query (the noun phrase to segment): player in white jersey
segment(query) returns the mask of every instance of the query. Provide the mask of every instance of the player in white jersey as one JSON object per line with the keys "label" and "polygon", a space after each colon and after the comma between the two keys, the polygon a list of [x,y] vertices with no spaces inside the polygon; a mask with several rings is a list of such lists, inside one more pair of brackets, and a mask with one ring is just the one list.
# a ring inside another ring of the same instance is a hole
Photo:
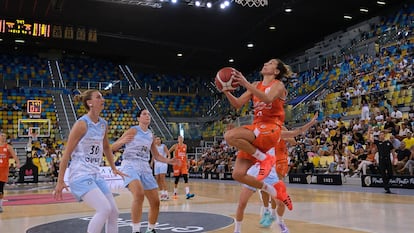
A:
{"label": "player in white jersey", "polygon": [[[154,174],[160,190],[160,200],[162,201],[169,200],[169,197],[166,182],[166,175],[168,168],[168,164],[155,160],[154,163]],[[157,150],[161,156],[168,158],[170,158],[170,153],[168,149],[165,144],[162,144],[161,139],[159,136],[155,137],[155,142],[157,149]]]}
{"label": "player in white jersey", "polygon": [[138,120],[139,124],[128,129],[112,146],[112,150],[115,151],[125,145],[121,167],[121,171],[125,172],[129,176],[124,179],[125,186],[129,189],[133,196],[133,200],[131,210],[132,232],[135,233],[140,233],[144,195],[148,200],[150,207],[148,215],[148,227],[146,231],[148,233],[156,232],[154,229],[158,218],[160,201],[158,195],[158,186],[154,177],[149,163],[150,159],[150,152],[155,159],[165,163],[172,164],[180,163],[180,161],[176,159],[170,159],[160,155],[154,142],[153,134],[149,128],[151,120],[151,116],[148,110],[142,108],[138,113]]}
{"label": "player in white jersey", "polygon": [[77,121],[72,128],[69,134],[67,144],[60,162],[59,172],[57,184],[54,191],[54,198],[58,200],[62,200],[62,190],[68,188],[64,181],[64,175],[68,165],[69,160],[71,160],[69,175],[69,184],[72,194],[79,200],[81,200],[96,211],[88,225],[87,233],[101,233],[104,226],[106,223],[105,233],[118,233],[118,228],[117,223],[119,212],[112,194],[104,178],[101,176],[99,167],[102,161],[103,152],[105,154],[114,174],[125,176],[125,174],[117,170],[114,161],[114,157],[112,153],[107,135],[107,122],[99,116],[104,107],[105,100],[99,91],[95,90],[86,90],[80,98],[88,112]]}

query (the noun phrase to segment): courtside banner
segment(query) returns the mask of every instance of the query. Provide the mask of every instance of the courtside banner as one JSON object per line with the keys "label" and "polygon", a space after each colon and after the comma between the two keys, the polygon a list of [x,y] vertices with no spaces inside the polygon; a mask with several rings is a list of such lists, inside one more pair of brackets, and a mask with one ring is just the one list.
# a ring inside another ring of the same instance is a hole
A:
{"label": "courtside banner", "polygon": [[[398,176],[395,176],[390,180],[391,188],[401,188],[414,189],[414,176],[407,176],[402,175]],[[381,176],[377,174],[372,174],[374,175],[362,175],[361,180],[362,187],[383,187],[383,181]]]}

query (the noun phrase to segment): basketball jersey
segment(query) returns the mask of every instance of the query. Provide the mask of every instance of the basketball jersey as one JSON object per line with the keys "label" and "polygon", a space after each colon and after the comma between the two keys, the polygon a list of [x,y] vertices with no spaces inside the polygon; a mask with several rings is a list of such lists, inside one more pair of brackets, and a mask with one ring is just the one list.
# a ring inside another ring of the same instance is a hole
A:
{"label": "basketball jersey", "polygon": [[107,122],[103,119],[99,117],[97,123],[94,123],[87,115],[83,115],[78,121],[84,121],[87,125],[87,130],[85,134],[79,142],[75,148],[71,156],[72,158],[70,165],[70,180],[74,180],[88,174],[91,175],[100,175],[100,166],[102,162],[103,152],[103,141],[105,134],[107,126]]}
{"label": "basketball jersey", "polygon": [[[257,97],[253,96],[252,100],[254,109],[254,119],[253,124],[260,123],[284,123],[285,118],[284,105],[285,100],[280,98],[276,98],[272,103],[267,104],[262,101]],[[278,80],[274,80],[268,85],[264,85],[262,81],[257,84],[256,88],[263,92],[267,94],[270,90],[272,86],[275,82],[281,82]]]}
{"label": "basketball jersey", "polygon": [[4,145],[0,146],[0,168],[9,168],[9,161],[10,153],[8,149],[8,145],[6,142]]}
{"label": "basketball jersey", "polygon": [[180,159],[181,161],[181,167],[185,166],[186,168],[187,166],[187,158],[186,154],[187,148],[186,144],[181,144],[183,145],[178,144],[177,145],[174,152],[174,157]]}
{"label": "basketball jersey", "polygon": [[[166,158],[167,156],[167,154],[164,149],[166,147],[164,146],[166,145],[162,144],[158,146],[156,146],[157,150],[162,157]],[[165,164],[165,163],[155,160],[154,159],[156,165],[157,164]]]}
{"label": "basketball jersey", "polygon": [[136,129],[136,133],[133,140],[130,142],[125,144],[125,149],[123,155],[123,160],[122,165],[133,164],[137,164],[135,163],[143,161],[147,163],[148,163],[150,159],[150,156],[151,146],[153,142],[153,135],[151,131],[152,130],[143,131],[140,126],[134,126],[132,127]]}

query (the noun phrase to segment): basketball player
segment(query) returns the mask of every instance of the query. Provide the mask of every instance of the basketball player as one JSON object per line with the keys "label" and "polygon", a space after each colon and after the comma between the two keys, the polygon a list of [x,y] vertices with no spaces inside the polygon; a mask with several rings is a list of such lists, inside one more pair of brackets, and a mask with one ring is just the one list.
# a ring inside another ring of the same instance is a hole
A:
{"label": "basketball player", "polygon": [[12,146],[8,144],[7,143],[7,136],[4,132],[0,132],[0,213],[4,212],[2,206],[3,202],[4,192],[4,187],[8,180],[9,172],[9,158],[13,158],[16,162],[16,167],[20,169],[20,162]]}
{"label": "basketball player", "polygon": [[69,160],[71,160],[69,175],[69,184],[72,193],[79,201],[81,200],[96,211],[88,225],[87,233],[101,233],[105,224],[105,233],[118,233],[118,227],[117,223],[119,212],[112,194],[106,182],[100,172],[100,166],[102,162],[102,155],[105,154],[114,174],[122,176],[126,175],[116,169],[113,154],[111,150],[107,134],[108,128],[107,122],[99,116],[104,107],[105,100],[100,92],[96,90],[87,90],[79,97],[77,96],[76,100],[81,100],[84,106],[88,112],[76,121],[69,134],[67,144],[60,162],[59,173],[56,187],[54,193],[55,200],[62,200],[62,190],[68,188],[64,181],[64,175],[68,165]]}
{"label": "basketball player", "polygon": [[126,186],[132,194],[133,200],[131,209],[132,231],[134,233],[140,233],[144,196],[148,199],[150,207],[148,215],[148,225],[146,233],[153,233],[158,218],[160,202],[158,195],[158,186],[156,180],[152,174],[152,170],[149,163],[150,159],[150,151],[155,160],[158,160],[164,163],[175,164],[180,164],[179,160],[169,159],[159,154],[153,136],[153,134],[149,128],[151,120],[151,116],[148,110],[142,108],[138,113],[138,125],[130,128],[112,145],[112,150],[116,151],[124,145],[123,160],[121,164],[121,170],[129,176],[124,179],[125,188]]}
{"label": "basketball player", "polygon": [[[161,201],[169,200],[169,197],[166,182],[166,175],[168,168],[168,164],[155,160],[154,165],[154,173],[161,193],[160,198]],[[166,158],[170,158],[170,154],[168,149],[166,145],[162,144],[160,136],[155,138],[155,143],[157,150],[161,156],[162,156]]]}
{"label": "basketball player", "polygon": [[[272,186],[262,182],[262,181],[269,173],[275,163],[274,146],[279,142],[285,115],[283,106],[287,95],[287,91],[281,80],[291,76],[290,68],[278,59],[272,59],[265,63],[261,71],[263,77],[262,81],[252,83],[248,82],[241,72],[234,70],[233,75],[234,81],[247,89],[240,97],[236,97],[229,91],[223,92],[233,107],[240,108],[250,100],[253,100],[254,114],[253,124],[232,129],[226,132],[224,136],[227,143],[239,149],[236,160],[233,172],[233,178],[240,182],[259,189],[269,192],[271,196],[280,200],[285,203],[290,210],[293,208],[290,198],[287,194],[285,185],[283,181],[279,181]],[[257,159],[260,164],[260,172],[256,178],[247,174],[247,170],[254,164]]]}
{"label": "basketball player", "polygon": [[175,180],[174,183],[174,198],[178,197],[177,196],[177,193],[178,183],[181,176],[183,176],[185,184],[186,199],[189,199],[195,196],[194,194],[190,193],[190,189],[188,185],[188,166],[187,159],[188,161],[187,154],[187,145],[183,143],[183,138],[180,134],[180,136],[178,136],[178,143],[174,144],[169,150],[170,153],[174,151],[174,157],[180,160],[182,164],[173,166],[173,171]]}
{"label": "basketball player", "polygon": [[[269,202],[271,200],[272,210],[278,208],[277,212],[278,220],[278,224],[281,229],[281,233],[290,233],[282,218],[285,210],[285,206],[281,201],[270,198],[269,194],[265,192],[261,192],[262,200],[265,208],[260,224],[264,227],[270,227],[275,218],[273,213],[268,210]],[[279,167],[276,162],[276,167],[272,168],[270,173],[264,180],[265,183],[273,185],[277,183],[287,175],[288,168],[287,159],[287,148],[284,140],[281,139],[276,148],[277,161],[280,161]],[[241,232],[241,226],[244,215],[244,211],[247,205],[249,198],[253,195],[257,188],[255,188],[244,184],[240,194],[238,206],[236,213],[236,220],[234,232],[239,233]],[[289,131],[284,127],[281,133],[282,138],[286,138],[286,140],[291,141],[296,136],[306,131],[317,122],[318,113],[316,113],[311,121],[305,125],[297,129]],[[251,167],[250,167],[247,173],[255,178],[259,173],[260,164],[256,163]],[[286,163],[282,161],[286,159]]]}

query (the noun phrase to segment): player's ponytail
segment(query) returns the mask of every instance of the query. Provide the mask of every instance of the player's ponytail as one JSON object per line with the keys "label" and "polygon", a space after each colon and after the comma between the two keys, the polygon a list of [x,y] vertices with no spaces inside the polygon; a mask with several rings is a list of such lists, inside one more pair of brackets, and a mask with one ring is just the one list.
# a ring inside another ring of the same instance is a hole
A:
{"label": "player's ponytail", "polygon": [[281,80],[284,78],[288,78],[292,76],[293,73],[290,66],[286,65],[284,62],[279,59],[275,59],[279,62],[278,63],[277,69],[281,72],[277,75],[276,79]]}

